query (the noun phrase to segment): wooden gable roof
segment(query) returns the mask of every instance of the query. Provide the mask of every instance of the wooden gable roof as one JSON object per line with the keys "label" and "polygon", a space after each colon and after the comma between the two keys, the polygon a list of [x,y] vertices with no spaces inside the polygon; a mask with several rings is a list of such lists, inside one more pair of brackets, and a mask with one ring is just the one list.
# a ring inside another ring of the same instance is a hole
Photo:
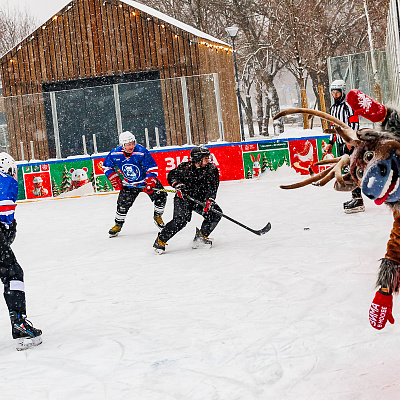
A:
{"label": "wooden gable roof", "polygon": [[41,84],[51,82],[145,71],[152,70],[159,70],[163,78],[212,72],[216,72],[212,64],[232,64],[232,49],[225,43],[209,35],[153,9],[131,0],[120,1],[116,0],[73,0],[0,59],[5,96],[41,92]]}

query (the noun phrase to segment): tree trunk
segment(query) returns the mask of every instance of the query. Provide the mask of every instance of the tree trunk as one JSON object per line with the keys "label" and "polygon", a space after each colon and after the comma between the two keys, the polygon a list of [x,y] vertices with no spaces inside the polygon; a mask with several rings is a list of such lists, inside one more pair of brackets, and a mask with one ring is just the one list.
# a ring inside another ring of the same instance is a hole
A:
{"label": "tree trunk", "polygon": [[251,96],[247,95],[246,98],[246,103],[245,105],[243,101],[243,105],[245,110],[246,119],[248,124],[249,135],[250,137],[254,137],[253,115],[253,111],[251,101]]}
{"label": "tree trunk", "polygon": [[[273,83],[272,85],[271,83],[269,92],[271,103],[271,112],[272,116],[274,116],[279,113],[280,109],[279,98],[278,93]],[[273,125],[274,131],[274,135],[279,136],[280,134],[284,132],[284,127],[282,119],[281,119],[273,121]]]}
{"label": "tree trunk", "polygon": [[312,88],[315,96],[317,100],[318,105],[318,109],[321,110],[321,105],[320,101],[319,88],[318,88],[320,84],[319,82],[320,80],[317,73],[316,73],[312,71],[309,73],[312,84]]}
{"label": "tree trunk", "polygon": [[[320,107],[321,111],[326,113],[325,96],[324,98],[323,86],[319,84],[318,88],[320,104]],[[323,130],[326,130],[328,127],[327,121],[324,119],[322,119],[322,124]]]}
{"label": "tree trunk", "polygon": [[268,125],[265,130],[264,124],[263,107],[263,98],[262,87],[258,83],[256,91],[257,90],[256,100],[257,104],[257,120],[259,132],[259,135],[263,135],[268,136]]}
{"label": "tree trunk", "polygon": [[[298,79],[298,81],[300,89],[301,103],[301,107],[304,108],[308,108],[307,98],[305,82],[303,78]],[[303,129],[309,129],[309,123],[308,114],[302,114],[303,116]]]}
{"label": "tree trunk", "polygon": [[271,102],[269,96],[266,96],[265,113],[263,119],[262,135],[265,136],[269,136],[269,121],[271,113]]}

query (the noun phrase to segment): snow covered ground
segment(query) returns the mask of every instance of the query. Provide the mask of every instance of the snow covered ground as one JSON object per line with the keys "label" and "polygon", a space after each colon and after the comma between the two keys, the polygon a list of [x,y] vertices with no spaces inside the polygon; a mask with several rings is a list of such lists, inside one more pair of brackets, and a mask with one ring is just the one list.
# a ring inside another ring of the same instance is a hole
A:
{"label": "snow covered ground", "polygon": [[[350,194],[336,192],[330,187],[311,187],[290,191],[280,190],[279,185],[301,179],[291,170],[283,166],[278,172],[268,173],[259,179],[222,183],[217,200],[226,214],[256,229],[270,221],[273,229],[261,238],[223,219],[212,235],[215,244],[212,249],[191,250],[191,241],[202,218],[196,215],[188,226],[171,240],[164,255],[156,255],[151,247],[158,231],[152,220],[152,206],[145,194],[139,196],[119,237],[110,239],[107,232],[113,223],[117,194],[22,203],[17,206],[18,234],[13,248],[25,272],[29,319],[44,332],[42,346],[22,352],[14,350],[5,302],[0,303],[0,399],[52,399],[229,400],[278,399],[303,400],[398,399],[400,390],[398,367],[400,356],[400,323],[390,324],[380,333],[369,326],[368,313],[380,258],[384,256],[392,222],[390,211],[367,200],[365,214],[344,215],[341,204],[350,198]],[[168,198],[165,220],[172,217],[172,197]],[[394,317],[400,317],[400,302],[395,298]]]}

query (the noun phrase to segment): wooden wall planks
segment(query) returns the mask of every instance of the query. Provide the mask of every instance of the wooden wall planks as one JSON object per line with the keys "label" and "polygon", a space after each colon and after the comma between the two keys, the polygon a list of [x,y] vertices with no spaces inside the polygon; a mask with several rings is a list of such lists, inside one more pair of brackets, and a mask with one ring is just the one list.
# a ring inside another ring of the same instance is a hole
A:
{"label": "wooden wall planks", "polygon": [[225,129],[225,141],[240,141],[239,119],[231,117],[237,114],[237,107],[232,52],[216,48],[218,43],[205,40],[133,7],[117,0],[74,0],[20,44],[0,59],[4,97],[18,96],[4,101],[11,153],[18,160],[21,156],[19,142],[24,142],[25,158],[32,158],[29,142],[34,141],[35,158],[46,159],[49,155],[42,90],[42,83],[60,82],[85,78],[116,75],[127,73],[159,70],[161,80],[162,100],[168,145],[181,145],[187,142],[182,90],[180,77],[185,76],[189,99],[191,143],[205,143],[219,139],[212,82],[206,82],[198,75],[218,73],[223,122]]}

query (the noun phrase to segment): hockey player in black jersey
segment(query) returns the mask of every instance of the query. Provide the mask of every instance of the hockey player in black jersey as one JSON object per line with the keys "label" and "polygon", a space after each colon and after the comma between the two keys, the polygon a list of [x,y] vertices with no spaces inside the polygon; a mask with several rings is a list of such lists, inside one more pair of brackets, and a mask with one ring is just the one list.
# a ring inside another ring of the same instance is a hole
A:
{"label": "hockey player in black jersey", "polygon": [[[221,219],[220,215],[210,212],[211,208],[216,210],[222,212],[221,208],[215,203],[216,196],[219,185],[219,172],[216,166],[210,162],[210,151],[204,146],[196,146],[191,150],[190,157],[190,161],[181,163],[178,167],[170,171],[167,177],[168,183],[176,190],[176,194],[174,198],[174,204],[173,219],[165,225],[156,239],[153,246],[156,252],[161,254],[165,251],[165,247],[168,240],[185,227],[188,222],[190,222],[193,211],[203,216],[204,218],[200,229],[196,228],[196,233],[193,242],[192,248],[205,247],[211,247],[212,241],[209,236]],[[188,199],[186,195],[205,204],[205,208]]]}
{"label": "hockey player in black jersey", "polygon": [[[351,127],[356,132],[359,128],[359,119],[357,115],[355,115],[351,107],[346,100],[346,83],[342,80],[336,80],[331,83],[330,91],[333,97],[334,101],[329,110],[329,113],[333,116]],[[352,199],[344,203],[343,205],[345,213],[353,213],[365,211],[365,208],[361,193],[361,189],[358,187],[352,191]],[[349,148],[344,141],[341,136],[334,133],[331,136],[328,146],[326,150],[330,150],[335,142],[337,143],[338,152],[338,156],[341,156],[345,154],[351,154],[354,148]]]}
{"label": "hockey player in black jersey", "polygon": [[13,339],[16,339],[16,350],[24,350],[32,346],[36,346],[42,343],[41,330],[33,327],[32,323],[26,319],[26,305],[24,283],[23,271],[16,259],[11,247],[16,235],[16,221],[14,217],[14,213],[18,192],[18,183],[15,178],[17,170],[15,161],[11,156],[6,153],[0,153],[0,278],[4,286],[4,297],[8,309],[11,322],[12,334]]}

